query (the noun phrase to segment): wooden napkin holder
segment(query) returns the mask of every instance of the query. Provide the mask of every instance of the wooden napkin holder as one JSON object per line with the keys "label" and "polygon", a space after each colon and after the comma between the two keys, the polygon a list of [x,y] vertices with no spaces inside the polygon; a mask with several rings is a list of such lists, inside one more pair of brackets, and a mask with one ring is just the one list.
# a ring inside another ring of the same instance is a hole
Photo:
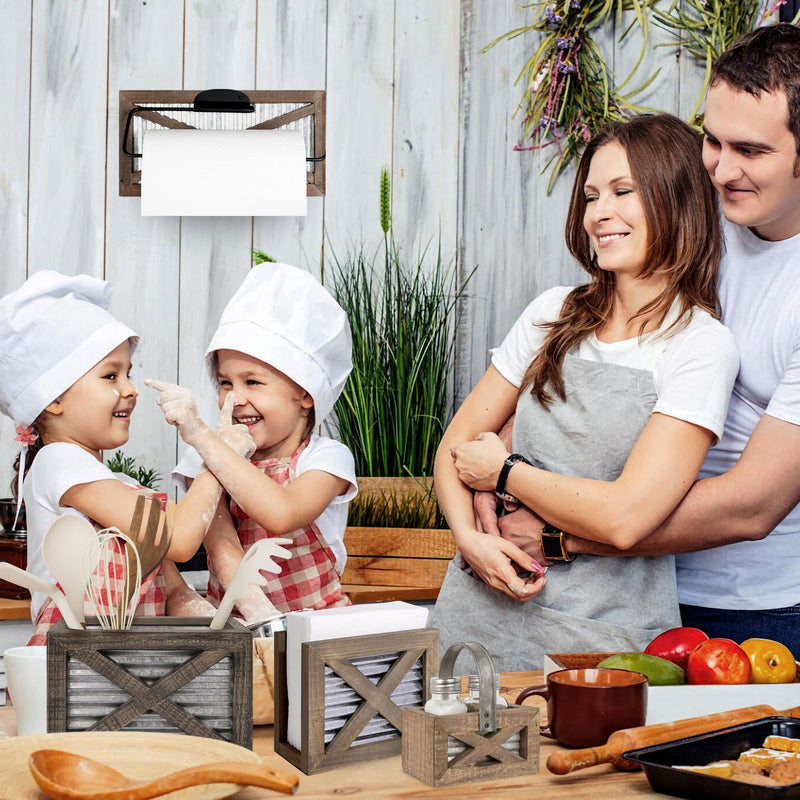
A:
{"label": "wooden napkin holder", "polygon": [[[403,708],[392,700],[391,694],[417,662],[421,662],[421,702],[428,700],[430,679],[437,674],[439,663],[439,631],[435,629],[420,629],[390,633],[359,636],[302,643],[302,699],[301,746],[299,750],[288,742],[288,697],[286,675],[286,632],[278,632],[275,636],[275,717],[274,748],[276,752],[307,775],[356,763],[399,755],[402,747]],[[326,667],[359,695],[361,704],[329,743],[325,743]],[[376,686],[352,663],[353,659],[396,653],[400,654]],[[355,741],[375,715],[381,715],[399,732],[392,738],[366,743]]]}
{"label": "wooden napkin holder", "polygon": [[102,630],[95,619],[87,617],[87,630],[68,629],[62,619],[47,633],[48,732],[138,730],[179,733],[225,740],[252,750],[252,710],[253,648],[251,632],[231,618],[222,630],[210,631],[208,618],[136,617],[130,630]]}
{"label": "wooden napkin holder", "polygon": [[[462,649],[468,649],[475,658],[480,678],[481,707],[479,711],[442,716],[429,713],[421,708],[403,708],[402,765],[404,771],[433,787],[469,782],[507,778],[539,772],[539,708],[512,705],[498,710],[496,704],[495,669],[488,652],[477,642],[452,644],[442,660],[440,676],[452,678],[456,658]],[[509,750],[502,745],[510,739],[519,733],[519,744]],[[452,757],[448,751],[453,744],[464,748]]]}

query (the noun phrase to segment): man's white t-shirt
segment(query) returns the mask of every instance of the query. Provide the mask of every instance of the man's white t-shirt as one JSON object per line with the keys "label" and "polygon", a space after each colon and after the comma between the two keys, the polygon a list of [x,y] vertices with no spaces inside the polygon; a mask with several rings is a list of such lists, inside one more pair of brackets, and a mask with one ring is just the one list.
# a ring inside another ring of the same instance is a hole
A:
{"label": "man's white t-shirt", "polygon": [[[718,438],[722,435],[729,398],[738,367],[738,358],[732,333],[704,310],[694,309],[687,325],[672,335],[662,336],[657,335],[672,323],[677,312],[677,301],[658,330],[647,335],[610,343],[602,342],[593,333],[571,351],[574,356],[587,360],[651,371],[658,397],[652,413],[660,413],[690,422],[708,429]],[[565,297],[573,287],[559,286],[544,292],[531,302],[517,321],[499,348],[492,351],[492,364],[509,382],[518,387],[529,365],[540,349],[548,330],[540,325],[558,318]]]}
{"label": "man's white t-shirt", "polygon": [[[775,243],[759,239],[749,229],[724,221],[723,225],[727,249],[721,265],[719,286],[724,323],[732,330],[740,353],[741,364],[720,443],[709,451],[699,477],[717,476],[731,469],[741,455],[752,432],[763,414],[800,426],[800,235]],[[682,603],[721,609],[770,609],[800,604],[800,504],[793,509],[765,540],[743,542],[677,556],[679,598]],[[696,535],[702,540],[702,529]]]}
{"label": "man's white t-shirt", "polygon": [[[136,488],[140,484],[125,474],[113,472],[103,463],[76,444],[58,442],[44,446],[36,455],[25,479],[23,489],[28,530],[27,545],[27,569],[34,574],[52,583],[56,582],[45,565],[42,554],[42,543],[46,532],[55,519],[67,513],[86,517],[74,508],[59,506],[61,498],[72,486],[106,480],[116,480]],[[32,592],[31,617],[35,621],[41,607],[47,598],[42,593]],[[81,554],[76,552],[75,557],[77,567],[81,562]]]}
{"label": "man's white t-shirt", "polygon": [[[349,502],[357,495],[357,489],[354,459],[350,450],[343,444],[327,437],[312,434],[308,445],[298,457],[297,464],[297,475],[312,470],[321,470],[348,481],[350,485],[345,493],[336,497],[315,521],[326,543],[334,553],[337,571],[342,574],[347,558],[343,540],[347,521]],[[202,458],[193,448],[189,448],[172,472],[172,477],[181,488],[186,488],[186,478],[194,479],[203,468]]]}

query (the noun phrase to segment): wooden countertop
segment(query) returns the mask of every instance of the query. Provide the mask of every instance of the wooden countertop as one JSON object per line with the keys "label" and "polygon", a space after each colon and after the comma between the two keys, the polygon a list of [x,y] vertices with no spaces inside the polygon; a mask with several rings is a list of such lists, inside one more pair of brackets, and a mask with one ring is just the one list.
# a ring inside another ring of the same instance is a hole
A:
{"label": "wooden countertop", "polygon": [[[256,726],[254,730],[254,750],[268,766],[297,774],[300,780],[297,797],[331,800],[343,796],[352,796],[366,800],[418,800],[422,798],[447,798],[461,800],[530,800],[537,797],[549,800],[627,800],[631,798],[655,798],[642,772],[619,772],[607,765],[582,770],[566,776],[554,776],[546,770],[546,757],[560,746],[548,739],[541,738],[540,772],[536,775],[522,776],[506,780],[489,781],[432,788],[402,771],[400,756],[352,765],[345,768],[307,776],[273,752],[273,726]],[[520,688],[541,681],[541,673],[522,673],[509,680],[503,675],[503,694],[513,700]],[[266,790],[251,787],[232,794],[232,800],[261,800],[282,796]],[[12,707],[0,708],[0,734],[15,735],[16,725]]]}
{"label": "wooden countertop", "polygon": [[7,620],[30,620],[30,599],[19,600],[0,598],[0,621]]}

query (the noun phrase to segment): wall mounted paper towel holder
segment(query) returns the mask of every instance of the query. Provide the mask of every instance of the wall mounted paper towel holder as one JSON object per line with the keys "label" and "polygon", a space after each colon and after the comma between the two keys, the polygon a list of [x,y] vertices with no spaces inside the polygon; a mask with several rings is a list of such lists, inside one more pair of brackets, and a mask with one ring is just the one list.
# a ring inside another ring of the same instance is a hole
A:
{"label": "wall mounted paper towel holder", "polygon": [[[178,90],[174,91],[124,90],[119,92],[120,151],[119,158],[119,196],[141,196],[141,145],[146,129],[192,129],[265,130],[289,128],[302,130],[306,142],[307,162],[307,196],[325,196],[325,91],[303,91],[285,90],[244,92],[218,89],[199,92]],[[244,119],[246,114],[255,114],[254,118]]]}

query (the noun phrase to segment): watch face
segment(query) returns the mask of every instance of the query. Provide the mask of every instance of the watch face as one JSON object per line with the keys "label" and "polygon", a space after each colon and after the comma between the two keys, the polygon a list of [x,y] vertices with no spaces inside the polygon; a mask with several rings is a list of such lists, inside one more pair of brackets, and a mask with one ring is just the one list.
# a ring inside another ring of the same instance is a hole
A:
{"label": "watch face", "polygon": [[561,533],[546,533],[542,532],[541,540],[542,551],[546,559],[555,560],[565,560],[562,546]]}

